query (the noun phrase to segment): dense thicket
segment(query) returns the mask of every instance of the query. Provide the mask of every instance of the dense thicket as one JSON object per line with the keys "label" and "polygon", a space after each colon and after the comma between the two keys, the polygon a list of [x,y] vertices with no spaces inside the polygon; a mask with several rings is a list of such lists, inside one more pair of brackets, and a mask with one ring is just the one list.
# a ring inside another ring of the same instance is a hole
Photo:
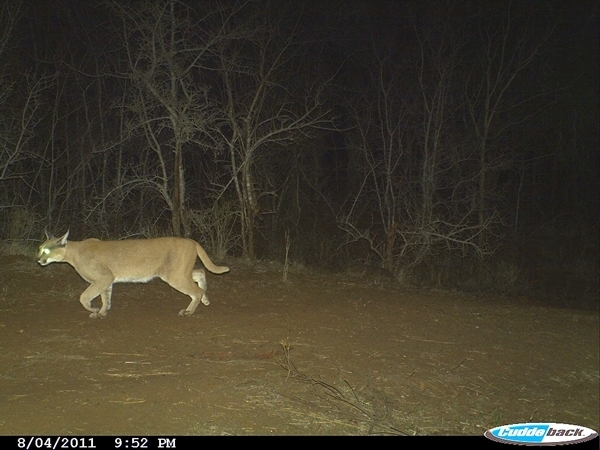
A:
{"label": "dense thicket", "polygon": [[13,0],[2,3],[0,20],[0,236],[8,240],[40,239],[43,229],[84,237],[187,235],[204,242],[214,253],[296,261],[340,270],[354,261],[382,266],[401,280],[466,288],[535,289],[560,271],[564,279],[582,279],[574,297],[597,297],[598,247],[598,23],[596,2],[413,2],[157,1],[35,2]]}

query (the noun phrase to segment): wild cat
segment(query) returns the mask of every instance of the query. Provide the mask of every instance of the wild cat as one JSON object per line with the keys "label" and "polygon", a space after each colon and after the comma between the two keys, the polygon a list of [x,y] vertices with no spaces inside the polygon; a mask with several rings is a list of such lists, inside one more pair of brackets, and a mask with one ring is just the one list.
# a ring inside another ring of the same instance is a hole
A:
{"label": "wild cat", "polygon": [[[94,238],[81,241],[67,241],[68,231],[64,236],[56,238],[46,232],[47,239],[39,248],[37,259],[40,265],[45,266],[54,262],[65,262],[74,267],[81,277],[90,284],[80,297],[80,302],[86,310],[91,311],[90,318],[104,318],[111,307],[112,284],[122,282],[147,282],[155,278],[161,279],[180,292],[189,296],[192,300],[186,309],[179,312],[180,316],[192,316],[201,301],[205,306],[210,304],[206,294],[206,277],[203,269],[194,269],[197,256],[210,272],[217,274],[228,272],[228,267],[215,265],[200,244],[190,239],[173,237],[166,237],[150,239],[133,239],[117,241],[102,241]],[[99,309],[91,306],[92,299],[101,296],[102,304]]]}

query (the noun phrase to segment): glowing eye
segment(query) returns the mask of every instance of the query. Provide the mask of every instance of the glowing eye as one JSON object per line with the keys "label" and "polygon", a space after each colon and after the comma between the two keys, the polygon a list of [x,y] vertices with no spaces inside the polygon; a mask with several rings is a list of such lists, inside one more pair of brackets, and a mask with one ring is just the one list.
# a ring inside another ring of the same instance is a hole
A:
{"label": "glowing eye", "polygon": [[51,251],[47,248],[44,248],[43,251],[44,254],[49,254],[50,252]]}

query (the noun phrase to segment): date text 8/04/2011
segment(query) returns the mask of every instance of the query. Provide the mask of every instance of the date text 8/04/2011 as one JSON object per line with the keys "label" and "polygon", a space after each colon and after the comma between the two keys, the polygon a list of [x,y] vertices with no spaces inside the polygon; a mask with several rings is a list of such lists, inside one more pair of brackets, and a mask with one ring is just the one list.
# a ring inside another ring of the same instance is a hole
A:
{"label": "date text 8/04/2011", "polygon": [[58,436],[45,437],[21,437],[17,438],[17,448],[26,450],[49,449],[55,450],[72,449],[104,449],[108,448],[121,449],[147,449],[151,448],[168,449],[172,449],[176,448],[176,438],[158,437],[65,437]]}

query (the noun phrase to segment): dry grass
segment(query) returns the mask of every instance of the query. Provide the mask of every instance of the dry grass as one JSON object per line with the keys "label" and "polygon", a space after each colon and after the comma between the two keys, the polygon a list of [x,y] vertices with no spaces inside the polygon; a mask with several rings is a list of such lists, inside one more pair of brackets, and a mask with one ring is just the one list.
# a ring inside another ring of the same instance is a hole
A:
{"label": "dry grass", "polygon": [[[83,433],[141,433],[148,427],[153,434],[265,434],[408,435],[461,434],[480,435],[497,425],[527,421],[561,421],[597,428],[598,385],[597,312],[570,311],[517,304],[497,305],[477,296],[441,295],[403,289],[376,289],[360,280],[320,274],[298,274],[289,267],[290,283],[282,283],[282,267],[265,261],[246,265],[239,259],[228,278],[214,278],[216,302],[205,314],[184,321],[170,313],[170,288],[159,282],[153,285],[121,286],[115,313],[106,321],[90,321],[75,300],[85,284],[68,265],[40,269],[33,259],[6,257],[1,269],[6,281],[0,292],[0,333],[7,344],[0,358],[0,375],[6,400],[0,425],[6,434],[29,431],[49,434],[68,431]],[[47,421],[59,405],[65,412],[54,417],[63,429]],[[96,418],[73,429],[70,424],[85,416]]]}
{"label": "dry grass", "polygon": [[394,422],[389,411],[385,405],[378,405],[361,398],[347,380],[343,380],[346,385],[342,388],[338,388],[317,378],[311,377],[299,371],[290,358],[292,348],[289,338],[280,342],[284,354],[282,358],[277,359],[278,364],[287,372],[286,382],[291,380],[295,382],[310,385],[313,389],[314,397],[310,399],[295,397],[296,400],[306,405],[311,405],[328,410],[327,416],[333,416],[335,419],[328,419],[322,414],[316,415],[312,413],[312,419],[327,420],[338,425],[353,423],[361,423],[367,427],[366,434],[372,435],[376,434],[387,435],[409,435],[406,431],[401,430]]}

